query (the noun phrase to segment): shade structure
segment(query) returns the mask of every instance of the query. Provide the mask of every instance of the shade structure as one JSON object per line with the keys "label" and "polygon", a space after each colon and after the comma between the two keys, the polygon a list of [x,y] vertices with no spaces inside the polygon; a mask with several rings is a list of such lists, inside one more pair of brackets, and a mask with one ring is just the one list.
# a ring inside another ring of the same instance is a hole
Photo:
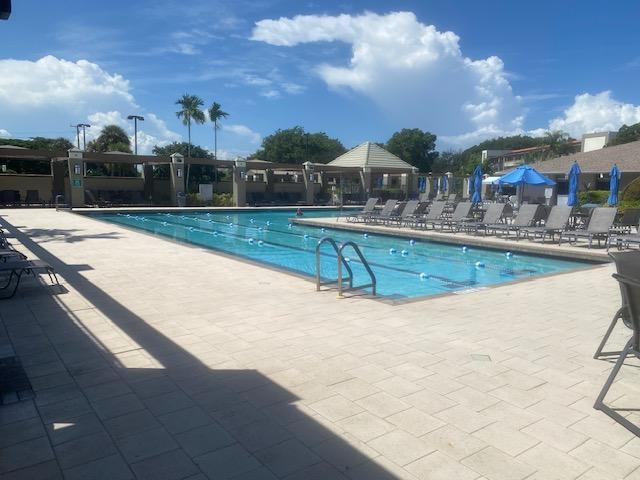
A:
{"label": "shade structure", "polygon": [[581,171],[579,166],[577,162],[574,162],[568,174],[569,178],[569,189],[567,203],[568,206],[574,206],[578,204],[578,200],[579,178]]}
{"label": "shade structure", "polygon": [[607,202],[610,205],[616,205],[618,202],[618,195],[620,175],[620,170],[615,163],[610,172],[610,191],[609,196]]}
{"label": "shade structure", "polygon": [[532,167],[528,165],[522,165],[500,177],[496,182],[501,185],[507,184],[514,185],[545,185],[552,186],[556,184],[553,180],[540,173]]}
{"label": "shade structure", "polygon": [[474,190],[470,201],[474,204],[478,204],[482,202],[482,193],[481,195],[482,187],[482,178],[483,174],[482,169],[479,164],[475,169],[473,174],[474,184]]}

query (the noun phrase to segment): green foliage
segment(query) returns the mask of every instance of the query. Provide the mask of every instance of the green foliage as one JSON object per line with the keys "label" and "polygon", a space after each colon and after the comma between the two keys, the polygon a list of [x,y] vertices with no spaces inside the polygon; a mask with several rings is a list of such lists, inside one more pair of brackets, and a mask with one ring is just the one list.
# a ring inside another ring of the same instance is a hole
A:
{"label": "green foliage", "polygon": [[86,172],[87,176],[99,176],[122,177],[131,177],[138,178],[142,176],[142,172],[137,169],[135,165],[118,163],[98,163],[86,162]]}
{"label": "green foliage", "polygon": [[205,201],[200,198],[199,194],[195,193],[189,193],[186,198],[186,206],[205,206],[226,207],[230,207],[234,206],[233,201],[232,195],[228,193],[213,193],[213,197],[211,201]]}
{"label": "green foliage", "polygon": [[621,199],[627,201],[640,201],[640,177],[638,177],[630,183],[627,186],[622,192]]}
{"label": "green foliage", "polygon": [[190,126],[192,121],[196,123],[201,124],[205,122],[205,117],[204,113],[201,109],[205,102],[199,97],[195,95],[184,94],[181,98],[176,101],[175,104],[180,106],[180,110],[176,112],[176,116],[182,120],[183,125]]}
{"label": "green foliage", "polygon": [[437,136],[429,132],[425,132],[418,128],[410,129],[406,128],[394,133],[385,146],[387,150],[413,166],[417,167],[421,172],[430,172],[433,162],[439,156],[435,149]]}
{"label": "green foliage", "polygon": [[606,203],[609,195],[609,190],[590,190],[588,191],[580,191],[578,194],[579,204],[585,204],[589,203],[602,205],[602,204]]}
{"label": "green foliage", "polygon": [[223,111],[221,105],[217,102],[213,102],[212,106],[208,110],[210,121],[214,123],[214,128],[218,129],[218,122],[222,119],[226,118],[230,115],[228,113]]}
{"label": "green foliage", "polygon": [[640,140],[640,122],[629,126],[623,125],[618,131],[617,136],[610,141],[608,145],[609,146],[619,145],[635,141]]}
{"label": "green foliage", "polygon": [[34,137],[28,140],[12,139],[0,139],[0,145],[12,145],[20,147],[38,150],[55,151],[63,151],[65,152],[75,146],[67,139],[62,137],[56,138]]}
{"label": "green foliage", "polygon": [[116,125],[107,125],[102,130],[99,136],[94,140],[88,143],[87,147],[87,151],[92,152],[99,152],[101,153],[115,151],[130,153],[132,152],[129,138],[125,131],[120,127]]}
{"label": "green foliage", "polygon": [[284,130],[279,130],[263,139],[262,146],[251,158],[280,163],[302,164],[307,161],[315,163],[328,163],[345,152],[345,148],[339,140],[330,138],[325,132],[307,133],[299,126]]}
{"label": "green foliage", "polygon": [[[188,156],[189,146],[188,142],[174,142],[164,146],[159,146],[157,145],[153,147],[152,152],[154,155],[163,156],[169,156],[174,153],[178,153],[186,157]],[[211,158],[211,156],[207,150],[197,145],[191,145],[191,151],[193,158]]]}
{"label": "green foliage", "polygon": [[617,207],[620,212],[623,212],[628,209],[640,209],[640,200],[621,200],[617,206]]}

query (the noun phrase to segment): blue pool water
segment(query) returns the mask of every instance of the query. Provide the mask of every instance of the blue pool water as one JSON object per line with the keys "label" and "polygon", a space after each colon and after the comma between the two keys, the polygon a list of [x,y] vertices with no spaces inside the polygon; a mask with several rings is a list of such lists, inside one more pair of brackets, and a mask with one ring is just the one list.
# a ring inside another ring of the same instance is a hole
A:
{"label": "blue pool water", "polygon": [[[254,210],[238,212],[227,211],[162,213],[158,212],[93,214],[99,219],[142,230],[161,236],[223,252],[305,275],[314,276],[316,271],[315,249],[318,241],[325,236],[330,236],[341,242],[352,240],[359,245],[377,277],[379,295],[400,299],[463,291],[566,270],[587,267],[588,263],[471,247],[465,248],[456,245],[427,241],[417,241],[396,237],[369,233],[365,236],[361,233],[294,225],[289,222],[294,213],[290,210]],[[328,244],[322,248],[321,267],[323,277],[336,278],[336,255]],[[369,283],[365,270],[353,252],[346,251],[356,284]],[[316,211],[306,210],[305,217],[338,215],[334,210]]]}

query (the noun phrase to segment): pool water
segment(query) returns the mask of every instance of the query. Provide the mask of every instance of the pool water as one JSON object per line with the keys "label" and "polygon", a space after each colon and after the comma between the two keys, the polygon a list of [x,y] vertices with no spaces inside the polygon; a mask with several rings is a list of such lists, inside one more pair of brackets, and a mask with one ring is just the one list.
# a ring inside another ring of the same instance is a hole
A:
{"label": "pool water", "polygon": [[[327,229],[291,224],[294,210],[253,210],[246,211],[111,213],[91,214],[96,218],[145,231],[157,235],[223,252],[304,275],[316,276],[316,245],[322,237],[331,236],[339,243],[351,240],[358,244],[376,276],[378,295],[400,299],[404,299],[455,292],[463,292],[483,287],[572,269],[589,267],[589,263],[472,247],[466,247],[438,242],[408,239],[371,233],[366,234],[335,229]],[[324,278],[335,278],[337,274],[336,254],[326,243],[321,250],[321,271]],[[354,274],[354,285],[370,283],[366,271],[352,250],[346,249],[345,254]],[[339,215],[335,210],[306,210],[305,217],[325,217]]]}

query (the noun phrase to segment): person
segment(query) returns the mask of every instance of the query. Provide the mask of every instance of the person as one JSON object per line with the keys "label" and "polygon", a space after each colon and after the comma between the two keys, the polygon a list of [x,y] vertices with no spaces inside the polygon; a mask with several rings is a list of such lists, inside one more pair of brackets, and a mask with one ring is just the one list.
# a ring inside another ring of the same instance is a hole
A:
{"label": "person", "polygon": [[296,216],[303,216],[304,214],[301,208],[297,208],[296,212]]}

